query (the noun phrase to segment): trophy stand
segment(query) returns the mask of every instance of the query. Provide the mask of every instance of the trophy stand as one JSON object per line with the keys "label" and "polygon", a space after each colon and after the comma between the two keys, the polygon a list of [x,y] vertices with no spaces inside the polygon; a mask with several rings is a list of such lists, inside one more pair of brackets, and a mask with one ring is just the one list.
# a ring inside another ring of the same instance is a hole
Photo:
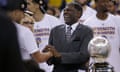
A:
{"label": "trophy stand", "polygon": [[110,45],[107,39],[103,37],[99,37],[101,36],[97,37],[96,37],[91,40],[88,45],[88,50],[92,59],[94,60],[92,60],[93,64],[92,62],[89,66],[88,72],[114,72],[114,70],[113,66],[109,64],[106,60],[106,59],[108,56],[110,52],[110,48],[111,50]]}

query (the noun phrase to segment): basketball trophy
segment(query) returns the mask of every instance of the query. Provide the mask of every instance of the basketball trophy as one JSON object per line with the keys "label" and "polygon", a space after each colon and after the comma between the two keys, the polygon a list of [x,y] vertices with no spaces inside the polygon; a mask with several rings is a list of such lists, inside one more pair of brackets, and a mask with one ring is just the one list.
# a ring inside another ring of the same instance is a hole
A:
{"label": "basketball trophy", "polygon": [[90,63],[89,67],[88,72],[114,72],[113,66],[109,64],[106,60],[106,59],[109,55],[111,47],[110,46],[109,42],[106,38],[99,36],[98,37],[94,37],[89,43],[88,46],[88,50],[92,59],[92,63]]}

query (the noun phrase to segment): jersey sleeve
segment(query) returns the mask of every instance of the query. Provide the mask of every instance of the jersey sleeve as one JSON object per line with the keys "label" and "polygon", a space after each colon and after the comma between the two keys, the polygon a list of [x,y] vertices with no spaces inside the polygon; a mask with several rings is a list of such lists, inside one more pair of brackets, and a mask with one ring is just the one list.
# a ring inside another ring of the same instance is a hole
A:
{"label": "jersey sleeve", "polygon": [[39,50],[37,46],[37,44],[35,40],[35,38],[32,32],[28,29],[25,34],[24,37],[24,41],[25,47],[29,54],[35,53],[35,52]]}

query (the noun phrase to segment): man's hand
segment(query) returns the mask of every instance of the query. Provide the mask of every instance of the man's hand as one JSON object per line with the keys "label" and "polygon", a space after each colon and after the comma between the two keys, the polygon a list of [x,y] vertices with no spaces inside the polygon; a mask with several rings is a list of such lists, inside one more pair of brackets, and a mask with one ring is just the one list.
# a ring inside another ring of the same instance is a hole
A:
{"label": "man's hand", "polygon": [[47,63],[48,65],[52,65],[52,64],[56,65],[61,63],[61,57],[60,53],[56,50],[54,46],[48,45],[44,48],[43,52],[50,52],[54,55],[52,57],[48,59]]}
{"label": "man's hand", "polygon": [[44,48],[43,52],[48,52],[48,51],[52,52],[54,57],[61,57],[60,53],[56,50],[54,46],[48,45]]}

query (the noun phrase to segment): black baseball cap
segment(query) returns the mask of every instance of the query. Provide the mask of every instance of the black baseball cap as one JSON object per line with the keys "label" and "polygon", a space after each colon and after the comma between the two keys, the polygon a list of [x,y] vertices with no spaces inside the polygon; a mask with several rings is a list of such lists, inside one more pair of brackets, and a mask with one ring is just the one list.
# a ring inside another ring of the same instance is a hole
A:
{"label": "black baseball cap", "polygon": [[0,0],[0,7],[5,10],[12,10],[19,9],[24,10],[26,7],[26,2],[23,0]]}

